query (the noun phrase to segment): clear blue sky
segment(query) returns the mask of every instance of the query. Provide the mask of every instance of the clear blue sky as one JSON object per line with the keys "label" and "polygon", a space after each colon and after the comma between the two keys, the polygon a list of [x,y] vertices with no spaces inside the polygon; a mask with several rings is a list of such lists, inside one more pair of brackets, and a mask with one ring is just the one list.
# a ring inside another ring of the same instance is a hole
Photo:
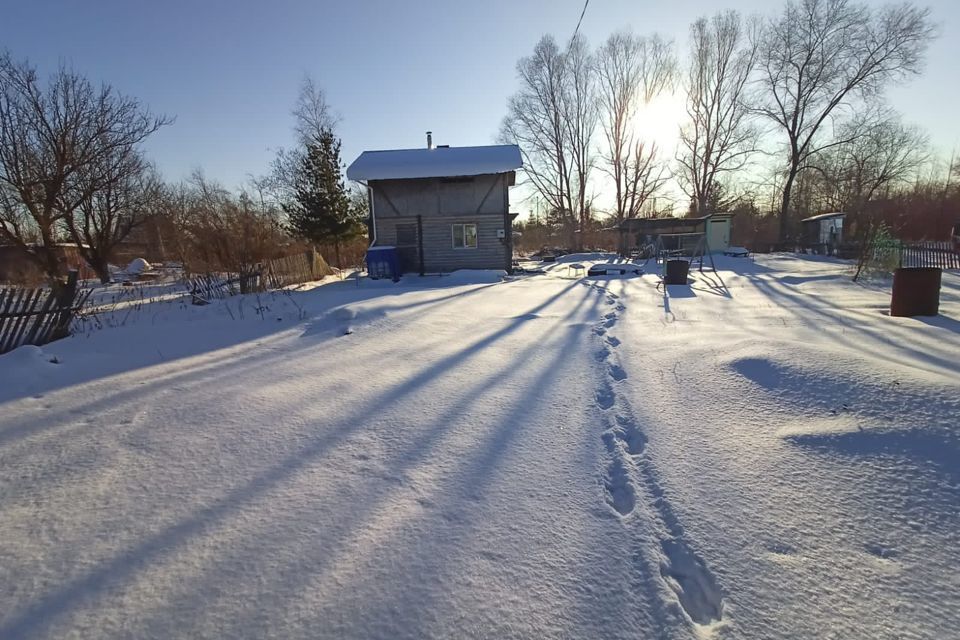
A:
{"label": "clear blue sky", "polygon": [[[322,2],[309,0],[173,0],[158,2],[135,0],[2,0],[0,10],[0,46],[48,71],[64,60],[91,78],[108,82],[178,120],[149,141],[150,152],[169,180],[182,179],[196,166],[232,187],[244,182],[248,174],[264,174],[275,148],[292,144],[290,110],[304,74],[314,76],[341,117],[344,161],[348,163],[362,150],[424,145],[424,131],[433,129],[435,142],[456,146],[493,142],[508,98],[515,88],[515,62],[530,51],[543,33],[569,37],[580,15],[583,0],[397,1]],[[925,127],[941,153],[949,153],[960,141],[960,121],[955,110],[960,101],[960,0],[938,0],[929,3],[942,34],[929,52],[926,76],[891,92],[891,102],[911,122]],[[768,11],[780,4],[759,0],[670,0],[591,0],[581,30],[594,45],[618,28],[629,27],[639,33],[657,31],[676,40],[684,52],[689,22],[726,6],[747,13]]]}

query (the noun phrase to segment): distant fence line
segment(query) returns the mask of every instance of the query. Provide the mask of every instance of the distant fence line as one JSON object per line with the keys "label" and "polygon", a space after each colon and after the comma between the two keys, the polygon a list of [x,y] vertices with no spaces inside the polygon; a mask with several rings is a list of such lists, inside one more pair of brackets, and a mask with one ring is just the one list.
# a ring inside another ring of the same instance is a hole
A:
{"label": "distant fence line", "polygon": [[14,287],[0,288],[0,354],[6,353],[22,345],[42,345],[63,337],[69,334],[71,324],[76,314],[83,306],[92,290],[77,290],[77,272],[72,272],[65,288],[59,292],[44,288],[26,288]]}
{"label": "distant fence line", "polygon": [[895,240],[876,244],[871,248],[871,255],[876,262],[887,262],[897,266],[909,268],[924,267],[931,267],[945,269],[960,269],[960,255],[956,251],[952,243],[943,241],[927,241],[905,242]]}
{"label": "distant fence line", "polygon": [[[24,345],[43,345],[69,335],[72,322],[91,296],[92,289],[78,289],[78,273],[72,270],[66,285],[61,289],[14,287],[0,287],[0,355]],[[320,279],[335,272],[315,250],[264,262],[251,272],[240,274],[207,274],[197,276],[186,280],[187,292],[195,303],[201,304],[237,294],[279,288]]]}
{"label": "distant fence line", "polygon": [[215,299],[221,299],[240,293],[248,293],[269,290],[318,280],[335,273],[320,254],[312,250],[301,253],[275,259],[265,262],[249,272],[237,274],[205,274],[190,278],[187,282],[188,288],[195,304],[202,304]]}
{"label": "distant fence line", "polygon": [[935,267],[943,269],[960,269],[960,256],[951,242],[946,242],[924,241],[926,242],[905,243],[900,246],[900,267]]}
{"label": "distant fence line", "polygon": [[296,284],[318,280],[334,273],[320,254],[315,251],[307,251],[305,252],[271,260],[265,263],[262,270],[262,278],[267,289],[277,289]]}

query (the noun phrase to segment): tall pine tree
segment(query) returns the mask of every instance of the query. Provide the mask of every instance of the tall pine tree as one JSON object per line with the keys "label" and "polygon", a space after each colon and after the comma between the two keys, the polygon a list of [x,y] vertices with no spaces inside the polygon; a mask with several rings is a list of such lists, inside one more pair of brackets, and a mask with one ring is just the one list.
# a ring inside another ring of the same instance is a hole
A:
{"label": "tall pine tree", "polygon": [[342,267],[340,256],[341,244],[360,235],[363,230],[362,221],[356,209],[352,207],[343,181],[340,157],[340,142],[329,128],[324,128],[312,139],[306,143],[297,174],[293,200],[284,206],[292,233],[316,244],[334,245],[337,266]]}

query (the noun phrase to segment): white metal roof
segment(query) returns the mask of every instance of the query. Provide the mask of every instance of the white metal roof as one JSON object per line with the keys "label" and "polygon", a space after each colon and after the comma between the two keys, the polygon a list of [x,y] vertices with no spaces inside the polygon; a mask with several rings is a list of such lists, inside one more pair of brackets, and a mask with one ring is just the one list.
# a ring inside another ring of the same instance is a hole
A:
{"label": "white metal roof", "polygon": [[812,216],[801,220],[801,222],[808,222],[828,219],[845,217],[847,213],[841,212],[830,212]]}
{"label": "white metal roof", "polygon": [[347,168],[347,177],[352,180],[373,180],[468,176],[505,173],[517,170],[523,165],[518,145],[492,145],[465,147],[444,147],[375,151],[365,151]]}

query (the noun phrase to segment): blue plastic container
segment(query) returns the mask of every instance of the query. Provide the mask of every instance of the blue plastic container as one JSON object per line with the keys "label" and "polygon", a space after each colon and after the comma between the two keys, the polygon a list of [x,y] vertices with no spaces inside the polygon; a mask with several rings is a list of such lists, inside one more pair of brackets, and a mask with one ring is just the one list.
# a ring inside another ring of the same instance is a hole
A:
{"label": "blue plastic container", "polygon": [[376,246],[368,248],[366,255],[367,270],[369,277],[373,279],[384,278],[389,278],[395,282],[399,280],[401,274],[399,264],[399,260],[397,249],[392,246]]}

